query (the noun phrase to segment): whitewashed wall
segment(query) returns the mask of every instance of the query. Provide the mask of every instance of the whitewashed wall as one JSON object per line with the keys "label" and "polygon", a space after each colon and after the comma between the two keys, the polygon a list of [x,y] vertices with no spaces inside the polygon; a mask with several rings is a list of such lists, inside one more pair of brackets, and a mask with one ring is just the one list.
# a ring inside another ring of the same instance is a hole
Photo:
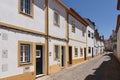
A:
{"label": "whitewashed wall", "polygon": [[[64,38],[66,37],[66,10],[60,5],[55,1],[57,0],[49,0],[49,33],[50,35],[59,37]],[[54,24],[54,12],[55,10],[59,13],[60,17],[60,26],[59,27],[55,25]]]}
{"label": "whitewashed wall", "polygon": [[[70,40],[69,43],[70,46],[72,46],[72,59],[75,59],[84,58],[84,52],[84,48],[86,48],[86,43],[82,43]],[[79,48],[78,49],[78,56],[76,58],[75,53],[75,47]],[[80,48],[82,48],[83,50],[83,56],[80,55],[81,51],[80,53]]]}
{"label": "whitewashed wall", "polygon": [[[86,48],[86,27],[76,19],[73,17],[73,16],[69,15],[69,37],[70,39],[74,39],[82,42],[72,41],[74,40],[69,40],[69,45],[72,46],[72,54],[73,52],[72,57],[73,59],[84,58],[84,48]],[[75,33],[72,32],[72,21],[76,22],[75,23],[76,28],[75,29]],[[79,48],[78,49],[78,57],[75,57],[75,47]],[[81,47],[83,50],[83,56],[80,56],[80,52],[81,54],[80,49]],[[84,36],[83,37],[82,33],[83,29],[85,33],[84,32]]]}
{"label": "whitewashed wall", "polygon": [[34,17],[33,19],[29,17],[25,16],[21,14],[19,14],[18,9],[18,1],[20,0],[2,0],[0,3],[0,15],[3,15],[1,16],[0,17],[0,21],[3,22],[10,24],[19,26],[30,29],[42,32],[45,32],[45,10],[44,12],[45,5],[44,0],[34,0]]}
{"label": "whitewashed wall", "polygon": [[[57,39],[49,38],[49,64],[50,66],[53,65],[61,64],[61,59],[57,60],[54,60],[55,54],[54,49],[55,44],[56,45],[60,46],[63,45],[63,46],[67,44],[65,43],[67,42],[63,41]],[[60,59],[61,57],[61,50],[60,52]],[[61,48],[60,47],[60,49],[61,49]]]}
{"label": "whitewashed wall", "polygon": [[[41,36],[36,35],[27,33],[14,30],[8,29],[4,29],[0,27],[0,35],[1,33],[0,38],[0,78],[11,76],[25,73],[23,72],[23,68],[25,67],[18,67],[18,40],[27,41],[34,42],[38,42],[45,43],[45,38]],[[2,56],[2,51],[3,49],[8,50],[8,58],[4,59],[5,58],[1,58]],[[8,70],[4,72],[2,72],[2,66],[3,64],[7,64],[8,67],[7,68]],[[4,33],[7,34],[8,39],[7,40],[3,40],[2,36],[3,36]],[[34,71],[34,66],[30,66],[30,70],[29,70],[30,72]]]}
{"label": "whitewashed wall", "polygon": [[[69,38],[75,39],[78,40],[85,42],[86,42],[86,27],[76,19],[72,16],[70,14],[69,16]],[[75,33],[72,32],[72,21],[74,21],[76,26],[75,31]],[[83,29],[85,32],[85,36],[83,38],[82,33]]]}
{"label": "whitewashed wall", "polygon": [[[88,53],[87,56],[91,56],[92,55],[92,48],[94,48],[94,38],[92,39],[91,36],[87,38],[87,44],[88,44],[88,48],[91,47],[91,53],[90,54]],[[94,29],[92,27],[89,26],[87,27],[87,31],[90,31],[90,33],[93,33],[94,34]],[[96,54],[93,52],[93,54]],[[89,35],[87,34],[87,35]],[[88,33],[88,32],[87,32]],[[91,34],[90,34],[91,35]],[[94,51],[94,50],[93,50]]]}

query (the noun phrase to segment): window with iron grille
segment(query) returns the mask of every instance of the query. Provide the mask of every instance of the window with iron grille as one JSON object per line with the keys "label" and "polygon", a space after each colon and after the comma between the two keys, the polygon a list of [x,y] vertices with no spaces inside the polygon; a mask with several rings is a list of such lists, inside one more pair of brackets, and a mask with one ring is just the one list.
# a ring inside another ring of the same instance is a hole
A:
{"label": "window with iron grille", "polygon": [[32,16],[32,0],[20,0],[20,11],[28,15]]}
{"label": "window with iron grille", "polygon": [[22,64],[27,63],[31,63],[31,57],[32,59],[31,55],[32,53],[31,52],[31,48],[30,44],[21,44],[20,47],[20,63]]}

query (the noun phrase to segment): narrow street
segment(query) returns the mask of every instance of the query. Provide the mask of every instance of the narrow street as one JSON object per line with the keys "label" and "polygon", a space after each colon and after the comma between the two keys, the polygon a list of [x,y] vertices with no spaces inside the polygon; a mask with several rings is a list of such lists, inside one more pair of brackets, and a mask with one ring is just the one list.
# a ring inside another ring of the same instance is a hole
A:
{"label": "narrow street", "polygon": [[67,68],[69,69],[64,69],[57,73],[50,75],[43,79],[42,79],[41,78],[36,80],[40,80],[120,80],[120,65],[117,60],[114,56],[114,55],[110,53],[106,53],[106,54],[101,55],[94,58],[88,61],[73,67]]}

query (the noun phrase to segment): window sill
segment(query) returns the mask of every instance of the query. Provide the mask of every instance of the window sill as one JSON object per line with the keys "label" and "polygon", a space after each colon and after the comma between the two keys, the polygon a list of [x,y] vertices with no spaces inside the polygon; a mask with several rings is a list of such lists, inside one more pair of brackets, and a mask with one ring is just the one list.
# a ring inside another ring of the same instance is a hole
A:
{"label": "window sill", "polygon": [[30,66],[34,64],[30,63],[19,63],[19,67],[26,66]]}
{"label": "window sill", "polygon": [[60,25],[56,23],[54,23],[55,26],[60,27]]}
{"label": "window sill", "polygon": [[19,13],[23,15],[24,16],[26,16],[33,19],[33,15],[30,15],[25,13],[21,11]]}

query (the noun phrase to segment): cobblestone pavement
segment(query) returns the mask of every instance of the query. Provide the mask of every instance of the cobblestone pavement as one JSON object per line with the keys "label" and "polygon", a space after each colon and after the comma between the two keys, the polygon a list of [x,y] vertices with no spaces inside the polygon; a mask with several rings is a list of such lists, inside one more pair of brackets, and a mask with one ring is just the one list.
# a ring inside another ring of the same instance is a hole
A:
{"label": "cobblestone pavement", "polygon": [[57,73],[50,75],[43,79],[36,79],[39,80],[120,80],[120,65],[117,60],[113,55],[114,54],[108,53],[105,54],[100,56],[98,56],[88,61],[73,67],[67,68],[69,69],[64,69]]}

